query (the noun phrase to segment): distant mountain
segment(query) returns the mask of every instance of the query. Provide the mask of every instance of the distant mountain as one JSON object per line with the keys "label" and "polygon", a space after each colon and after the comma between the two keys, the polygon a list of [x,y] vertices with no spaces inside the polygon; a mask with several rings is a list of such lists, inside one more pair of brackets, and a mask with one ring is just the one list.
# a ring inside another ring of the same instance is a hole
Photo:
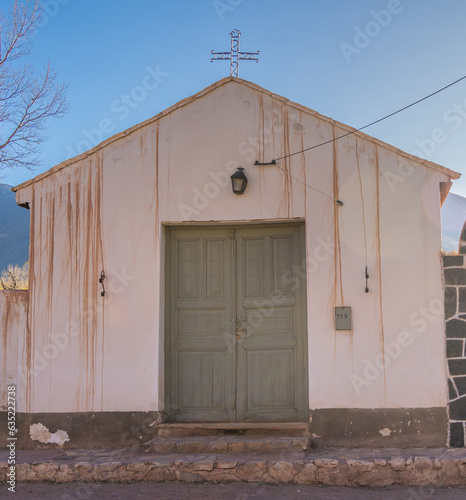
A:
{"label": "distant mountain", "polygon": [[444,203],[441,211],[442,233],[442,249],[446,252],[457,251],[462,228],[466,220],[466,198],[456,194],[450,193]]}
{"label": "distant mountain", "polygon": [[4,184],[0,184],[0,272],[10,264],[17,264],[21,266],[28,260],[29,246],[29,210],[19,207],[15,201],[15,194],[11,190],[11,186]]}

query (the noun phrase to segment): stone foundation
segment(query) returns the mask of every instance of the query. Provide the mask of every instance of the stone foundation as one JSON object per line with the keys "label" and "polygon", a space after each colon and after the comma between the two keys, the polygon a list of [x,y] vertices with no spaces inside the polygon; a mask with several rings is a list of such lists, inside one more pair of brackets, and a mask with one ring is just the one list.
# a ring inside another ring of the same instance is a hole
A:
{"label": "stone foundation", "polygon": [[[187,425],[182,436],[187,437],[206,436],[206,427],[223,426],[227,438],[239,425],[239,433],[253,437],[267,436],[282,439],[283,448],[287,450],[296,446],[300,449],[306,449],[305,440],[288,443],[285,438],[293,435],[308,437],[313,447],[365,447],[384,448],[419,447],[424,448],[445,446],[447,439],[448,418],[446,408],[346,409],[332,408],[309,410],[310,422],[249,424],[236,423]],[[133,448],[148,445],[157,437],[166,437],[170,425],[160,425],[165,419],[164,412],[90,412],[68,413],[16,413],[17,438],[16,447],[21,450],[62,448],[66,449]],[[0,449],[5,448],[7,441],[7,412],[0,412]],[[167,440],[159,442],[157,451],[172,452],[190,452]],[[256,444],[261,452],[277,446],[266,439]],[[210,452],[209,446],[217,444],[208,440],[205,447],[199,439],[196,445],[198,451]],[[285,428],[293,425],[304,426],[305,434],[300,428],[297,433]],[[228,438],[222,445],[228,447]],[[253,428],[247,430],[247,424]]]}
{"label": "stone foundation", "polygon": [[[66,449],[86,448],[90,449],[105,448],[138,447],[152,440],[157,434],[157,425],[164,420],[164,413],[156,411],[148,412],[87,412],[65,413],[34,413],[30,414],[18,412],[16,416],[17,439],[16,448],[25,450],[34,449],[57,448],[57,434],[63,435],[61,446]],[[5,448],[7,441],[7,412],[0,412],[0,449]]]}
{"label": "stone foundation", "polygon": [[[271,484],[313,484],[337,486],[362,486],[381,487],[393,485],[431,486],[444,487],[466,485],[466,457],[433,458],[429,456],[421,456],[363,459],[302,456],[289,454],[276,457],[241,457],[228,455],[219,457],[199,456],[190,457],[144,456],[129,461],[119,457],[77,457],[73,459],[40,461],[34,460],[29,463],[17,463],[16,468],[16,481],[46,481],[65,483],[77,481],[90,483],[109,482],[121,483],[178,481],[189,482],[261,482]],[[0,466],[0,483],[7,481],[7,465],[4,461]]]}
{"label": "stone foundation", "polygon": [[342,408],[338,409],[334,408],[310,410],[310,423],[309,428],[313,445],[320,447],[371,447],[375,448],[392,447],[441,447],[446,445],[447,437],[448,419],[446,407],[437,407],[435,408],[378,408],[372,409]]}

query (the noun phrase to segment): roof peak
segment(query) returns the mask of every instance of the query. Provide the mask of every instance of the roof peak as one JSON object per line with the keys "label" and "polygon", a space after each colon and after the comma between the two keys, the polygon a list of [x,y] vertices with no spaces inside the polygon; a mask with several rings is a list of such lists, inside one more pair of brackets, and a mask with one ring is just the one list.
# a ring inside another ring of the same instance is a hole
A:
{"label": "roof peak", "polygon": [[407,158],[422,164],[427,167],[443,172],[453,179],[458,179],[461,175],[459,173],[425,159],[423,159],[401,150],[385,142],[371,136],[352,127],[321,114],[314,110],[268,90],[255,83],[233,76],[227,76],[211,84],[200,91],[192,95],[181,100],[152,117],[108,138],[87,151],[79,155],[68,159],[27,181],[12,188],[15,192],[27,186],[92,155],[112,143],[125,137],[150,124],[155,122],[180,108],[185,106],[227,84],[235,83],[246,86],[271,97],[308,114],[315,116],[315,117],[372,142],[382,147],[387,148]]}

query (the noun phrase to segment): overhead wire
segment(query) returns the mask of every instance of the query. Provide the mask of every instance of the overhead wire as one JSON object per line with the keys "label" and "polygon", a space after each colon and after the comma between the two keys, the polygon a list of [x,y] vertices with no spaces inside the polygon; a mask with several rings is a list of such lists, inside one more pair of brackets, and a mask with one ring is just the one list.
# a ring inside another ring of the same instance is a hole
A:
{"label": "overhead wire", "polygon": [[280,170],[288,175],[292,178],[308,187],[313,190],[318,192],[323,195],[332,199],[340,205],[344,205],[341,201],[334,197],[303,181],[301,179],[294,175],[290,172],[281,167],[277,164],[274,165]]}
{"label": "overhead wire", "polygon": [[255,165],[274,165],[282,171],[299,182],[312,189],[334,200],[338,205],[342,206],[343,204],[341,201],[326,193],[310,185],[279,166],[276,162],[317,148],[335,142],[340,139],[356,133],[385,120],[430,98],[466,79],[466,75],[451,83],[395,111],[362,127],[350,131],[346,133],[323,142],[295,152],[274,159],[268,163],[260,163],[256,160]]}
{"label": "overhead wire", "polygon": [[353,130],[324,142],[315,145],[283,156],[273,160],[274,162],[299,154],[322,146],[331,143],[374,125],[383,121],[429,98],[441,92],[462,81],[466,79],[466,75],[453,82],[422,98],[387,115],[364,126]]}

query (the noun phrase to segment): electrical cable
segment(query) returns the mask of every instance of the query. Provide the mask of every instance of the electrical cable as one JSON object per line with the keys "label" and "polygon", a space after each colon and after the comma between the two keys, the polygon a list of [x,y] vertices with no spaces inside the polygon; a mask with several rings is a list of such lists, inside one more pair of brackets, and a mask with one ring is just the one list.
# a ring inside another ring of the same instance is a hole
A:
{"label": "electrical cable", "polygon": [[416,101],[393,112],[360,128],[358,128],[329,140],[304,149],[303,150],[294,152],[272,160],[271,164],[277,161],[308,151],[333,142],[365,129],[397,114],[427,99],[435,95],[460,82],[466,79],[466,75],[430,94]]}
{"label": "electrical cable", "polygon": [[383,117],[368,124],[362,127],[333,138],[329,140],[304,149],[299,151],[294,152],[275,159],[268,163],[261,163],[256,160],[255,165],[263,166],[268,165],[274,165],[282,171],[299,182],[312,189],[334,200],[338,205],[342,206],[343,204],[341,201],[326,193],[304,182],[289,172],[279,166],[276,162],[310,150],[315,149],[324,145],[332,143],[338,140],[363,130],[371,126],[381,122],[433,96],[466,79],[466,75],[428,95]]}
{"label": "electrical cable", "polygon": [[342,206],[343,202],[332,196],[308,184],[278,165],[279,164],[275,164],[276,167],[283,172],[288,175],[292,178],[309,188],[314,190],[327,197],[335,201],[338,205]]}

